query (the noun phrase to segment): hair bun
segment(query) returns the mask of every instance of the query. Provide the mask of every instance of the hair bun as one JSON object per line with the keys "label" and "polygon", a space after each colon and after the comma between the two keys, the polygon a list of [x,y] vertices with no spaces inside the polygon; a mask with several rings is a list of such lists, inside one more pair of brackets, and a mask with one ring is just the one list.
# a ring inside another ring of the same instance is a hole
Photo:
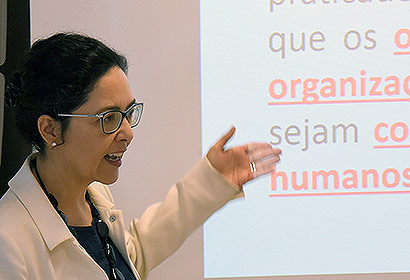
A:
{"label": "hair bun", "polygon": [[5,91],[5,104],[10,107],[16,107],[18,97],[20,93],[20,88],[19,88],[15,85],[13,83],[9,83]]}
{"label": "hair bun", "polygon": [[5,104],[10,107],[16,107],[17,102],[20,94],[21,94],[21,79],[20,81],[21,74],[17,71],[12,77],[10,82],[7,86],[5,92]]}

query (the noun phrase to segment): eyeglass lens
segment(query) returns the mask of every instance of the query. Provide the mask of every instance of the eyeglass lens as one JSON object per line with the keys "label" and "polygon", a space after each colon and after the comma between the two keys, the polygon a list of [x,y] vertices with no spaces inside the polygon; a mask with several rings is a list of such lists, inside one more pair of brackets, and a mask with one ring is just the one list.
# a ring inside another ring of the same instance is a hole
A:
{"label": "eyeglass lens", "polygon": [[[111,133],[117,130],[121,125],[123,117],[122,113],[118,111],[114,111],[112,112],[108,112],[104,115],[102,123],[103,125],[103,129],[105,133]],[[140,119],[142,108],[141,106],[133,106],[127,113],[125,117],[129,123],[131,127],[135,127],[138,123]]]}

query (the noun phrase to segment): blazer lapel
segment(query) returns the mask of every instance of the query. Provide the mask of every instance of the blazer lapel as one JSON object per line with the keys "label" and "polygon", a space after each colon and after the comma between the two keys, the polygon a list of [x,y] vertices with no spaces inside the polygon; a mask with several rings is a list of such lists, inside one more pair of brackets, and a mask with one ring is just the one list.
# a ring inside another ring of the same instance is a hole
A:
{"label": "blazer lapel", "polygon": [[92,183],[88,188],[91,198],[94,203],[100,212],[101,218],[105,221],[109,228],[110,233],[110,237],[113,241],[130,267],[131,267],[137,279],[141,279],[134,265],[131,261],[128,253],[126,248],[125,231],[122,212],[121,210],[114,209],[114,203],[109,200],[108,194],[107,197],[102,194],[106,192],[100,188],[107,188],[99,183]]}
{"label": "blazer lapel", "polygon": [[24,164],[14,177],[9,182],[10,189],[14,192],[32,218],[44,240],[49,250],[52,251],[56,246],[69,239],[74,239],[63,221],[55,210],[42,190],[32,173],[29,164],[31,160],[36,156],[34,154],[27,158]]}

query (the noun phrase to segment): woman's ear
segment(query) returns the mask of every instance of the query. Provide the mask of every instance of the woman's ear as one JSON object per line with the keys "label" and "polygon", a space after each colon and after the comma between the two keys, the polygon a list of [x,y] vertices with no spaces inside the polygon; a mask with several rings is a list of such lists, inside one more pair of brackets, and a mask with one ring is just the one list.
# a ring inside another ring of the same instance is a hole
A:
{"label": "woman's ear", "polygon": [[38,122],[37,123],[39,132],[45,142],[51,147],[55,147],[57,143],[61,143],[61,124],[49,115],[43,115],[38,118]]}

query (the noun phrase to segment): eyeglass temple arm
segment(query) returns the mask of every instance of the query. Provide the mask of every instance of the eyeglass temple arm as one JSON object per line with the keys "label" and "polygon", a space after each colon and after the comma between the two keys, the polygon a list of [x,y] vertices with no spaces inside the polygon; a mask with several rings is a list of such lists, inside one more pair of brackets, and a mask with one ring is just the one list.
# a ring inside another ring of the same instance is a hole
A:
{"label": "eyeglass temple arm", "polygon": [[75,114],[58,114],[58,116],[65,117],[100,117],[100,115],[91,115]]}
{"label": "eyeglass temple arm", "polygon": [[[101,118],[102,114],[93,115],[77,114],[58,114],[58,116],[65,117],[96,117]],[[137,107],[137,106],[142,109],[143,109],[143,103],[134,103],[133,106],[132,106],[124,112],[118,111],[123,114],[123,115],[128,113],[129,110],[133,107]]]}

